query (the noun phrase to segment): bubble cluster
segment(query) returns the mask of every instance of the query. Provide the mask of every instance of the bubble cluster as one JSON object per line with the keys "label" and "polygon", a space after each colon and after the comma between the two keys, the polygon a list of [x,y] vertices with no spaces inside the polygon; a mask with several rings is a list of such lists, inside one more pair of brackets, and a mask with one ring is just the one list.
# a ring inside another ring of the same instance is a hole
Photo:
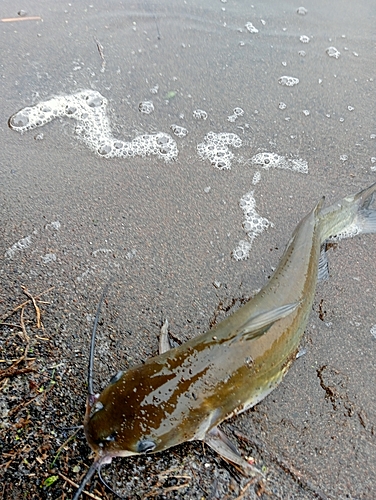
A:
{"label": "bubble cluster", "polygon": [[154,110],[154,106],[152,102],[150,101],[142,101],[139,105],[139,111],[142,113],[147,114],[151,114]]}
{"label": "bubble cluster", "polygon": [[233,109],[233,114],[229,116],[228,117],[228,121],[231,122],[235,122],[239,116],[243,116],[244,115],[244,111],[242,108],[238,107],[237,107]]}
{"label": "bubble cluster", "polygon": [[237,247],[233,250],[232,255],[233,259],[237,261],[245,260],[249,258],[250,251],[252,246],[252,243],[244,240],[240,240]]}
{"label": "bubble cluster", "polygon": [[251,22],[247,22],[245,25],[245,28],[249,31],[247,32],[254,33],[258,33],[259,31]]}
{"label": "bubble cluster", "polygon": [[199,109],[197,109],[193,111],[193,116],[195,119],[199,119],[206,120],[208,116],[207,112],[203,110]]}
{"label": "bubble cluster", "polygon": [[310,38],[306,35],[301,35],[303,36],[300,36],[299,40],[303,43],[308,43],[310,42]]}
{"label": "bubble cluster", "polygon": [[261,174],[258,170],[254,175],[252,180],[252,184],[255,185],[259,183],[261,179]]}
{"label": "bubble cluster", "polygon": [[278,106],[278,108],[282,110],[286,109],[287,105],[283,102],[280,102]]}
{"label": "bubble cluster", "polygon": [[256,236],[262,233],[264,230],[273,225],[269,220],[259,215],[256,210],[256,202],[252,191],[245,194],[240,200],[239,205],[242,210],[244,215],[243,228],[249,237],[250,241],[241,240],[236,248],[233,252],[232,255],[235,260],[244,260],[248,258],[252,243]]}
{"label": "bubble cluster", "polygon": [[299,79],[294,77],[288,76],[282,76],[278,79],[278,83],[283,86],[289,86],[289,87],[297,85],[299,83]]}
{"label": "bubble cluster", "polygon": [[181,138],[186,136],[188,134],[188,130],[185,128],[181,126],[176,124],[172,124],[170,128],[171,128],[172,131],[176,136]]}
{"label": "bubble cluster", "polygon": [[98,92],[93,90],[85,90],[74,94],[54,97],[31,107],[26,107],[9,118],[9,127],[19,132],[24,132],[44,125],[58,117],[74,118],[77,122],[75,131],[81,141],[88,147],[103,157],[108,158],[120,157],[125,158],[140,156],[155,155],[167,161],[175,159],[178,154],[177,144],[170,135],[161,132],[151,135],[139,135],[130,142],[120,140],[113,137],[106,112],[108,100]]}
{"label": "bubble cluster", "polygon": [[301,159],[288,159],[275,153],[265,152],[260,153],[252,157],[251,162],[253,164],[258,165],[265,169],[275,168],[286,169],[294,171],[301,173],[308,173],[308,165],[306,161]]}
{"label": "bubble cluster", "polygon": [[10,247],[4,254],[6,258],[11,259],[15,256],[17,252],[19,252],[23,251],[28,248],[31,244],[32,240],[30,235],[29,235],[24,238],[21,239]]}
{"label": "bubble cluster", "polygon": [[340,52],[334,47],[332,46],[326,49],[326,53],[327,53],[329,57],[333,57],[337,59],[340,57]]}
{"label": "bubble cluster", "polygon": [[242,145],[242,141],[239,136],[233,133],[221,133],[209,132],[205,137],[203,142],[197,145],[197,151],[202,160],[209,159],[212,165],[221,170],[227,169],[231,169],[231,161],[235,155],[230,150],[228,146],[231,146],[237,148]]}

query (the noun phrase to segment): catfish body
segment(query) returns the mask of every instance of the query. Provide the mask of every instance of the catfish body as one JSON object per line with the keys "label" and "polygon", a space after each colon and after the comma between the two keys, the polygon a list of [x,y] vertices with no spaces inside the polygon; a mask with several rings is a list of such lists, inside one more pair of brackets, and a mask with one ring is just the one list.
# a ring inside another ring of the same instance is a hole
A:
{"label": "catfish body", "polygon": [[217,425],[227,418],[251,407],[263,399],[281,380],[296,356],[312,305],[317,280],[321,245],[332,235],[351,236],[360,232],[376,232],[376,212],[368,209],[376,184],[356,195],[346,198],[326,209],[322,208],[323,200],[297,225],[273,276],[257,295],[226,319],[204,334],[148,360],[143,364],[118,374],[95,400],[88,404],[84,425],[87,441],[95,453],[97,464],[109,463],[113,457],[134,455],[147,452],[159,452],[186,441],[201,440],[232,461],[242,465],[246,464],[229,442],[225,443]]}

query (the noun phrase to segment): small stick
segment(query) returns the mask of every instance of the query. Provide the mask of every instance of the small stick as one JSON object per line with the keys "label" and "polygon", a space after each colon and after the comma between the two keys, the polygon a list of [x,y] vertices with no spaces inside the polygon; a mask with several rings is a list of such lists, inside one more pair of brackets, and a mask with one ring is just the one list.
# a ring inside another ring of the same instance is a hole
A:
{"label": "small stick", "polygon": [[97,46],[98,51],[102,61],[101,70],[99,70],[103,73],[105,70],[106,63],[104,53],[104,49],[101,43],[94,37],[94,40]]}
{"label": "small stick", "polygon": [[4,322],[0,322],[0,327],[3,326],[7,326],[9,327],[21,329],[20,325],[18,325],[11,323]]}
{"label": "small stick", "polygon": [[[80,487],[79,486],[78,484],[74,482],[64,475],[62,473],[58,472],[58,475],[64,480],[76,488]],[[95,500],[102,500],[101,498],[91,493],[84,490],[83,489],[83,493],[87,495],[89,497]]]}
{"label": "small stick", "polygon": [[[2,321],[6,319],[11,316],[20,309],[24,308],[24,307],[30,303],[30,299],[15,307],[10,313],[6,313],[0,318]],[[40,297],[45,294],[54,289],[54,286],[36,295],[35,298],[39,300]]]}
{"label": "small stick", "polygon": [[41,326],[41,318],[40,309],[37,304],[36,301],[36,300],[30,293],[25,286],[21,286],[21,288],[25,295],[29,297],[32,300],[36,314],[37,322],[37,328],[40,328]]}
{"label": "small stick", "polygon": [[[13,363],[18,362],[19,364],[20,358],[16,358],[18,359],[0,359],[0,363]],[[33,361],[37,358],[25,358],[22,360],[27,361]]]}
{"label": "small stick", "polygon": [[235,498],[235,500],[239,500],[243,499],[244,496],[249,487],[254,483],[255,483],[256,479],[257,478],[252,478],[241,490],[240,495]]}
{"label": "small stick", "polygon": [[7,470],[11,463],[22,453],[26,451],[28,452],[28,445],[25,445],[20,451],[16,451],[12,454],[4,454],[4,456],[9,457],[10,457],[10,460],[4,464],[1,464],[1,468],[2,467],[6,470]]}
{"label": "small stick", "polygon": [[37,371],[36,370],[30,366],[28,367],[16,369],[17,362],[15,362],[12,366],[5,370],[1,370],[0,373],[0,381],[6,378],[10,378],[19,375],[26,373],[33,372]]}
{"label": "small stick", "polygon": [[24,308],[21,309],[20,319],[20,323],[24,336],[24,340],[27,341],[27,345],[25,349],[24,357],[26,357],[27,351],[29,347],[29,342],[30,340],[28,335],[26,329],[24,322]]}
{"label": "small stick", "polygon": [[31,21],[41,20],[43,19],[39,16],[28,16],[30,17],[26,17],[8,18],[2,18],[1,21],[4,22],[11,22],[26,21],[33,20]]}

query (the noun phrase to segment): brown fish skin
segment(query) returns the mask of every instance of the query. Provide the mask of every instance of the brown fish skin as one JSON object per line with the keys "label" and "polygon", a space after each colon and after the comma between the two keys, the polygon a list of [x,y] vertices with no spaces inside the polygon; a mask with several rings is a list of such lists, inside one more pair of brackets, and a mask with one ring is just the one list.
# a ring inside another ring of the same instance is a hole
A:
{"label": "brown fish skin", "polygon": [[353,223],[357,225],[360,232],[376,232],[375,212],[368,209],[368,200],[376,189],[376,183],[357,195],[348,197],[326,209],[322,209],[323,200],[298,224],[271,279],[254,298],[212,329],[178,347],[150,359],[143,364],[132,368],[107,386],[99,396],[94,406],[88,409],[84,424],[87,440],[100,463],[110,462],[112,457],[133,455],[146,452],[159,452],[183,442],[197,439],[205,441],[214,448],[211,437],[217,425],[227,418],[253,406],[269,394],[282,379],[295,357],[310,314],[316,286],[321,245],[330,236],[347,230]]}

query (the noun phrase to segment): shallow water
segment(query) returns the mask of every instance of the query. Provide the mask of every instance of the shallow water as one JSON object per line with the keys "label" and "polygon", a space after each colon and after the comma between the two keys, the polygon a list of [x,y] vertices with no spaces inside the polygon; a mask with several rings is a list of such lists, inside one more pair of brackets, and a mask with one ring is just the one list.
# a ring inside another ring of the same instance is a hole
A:
{"label": "shallow water", "polygon": [[[83,416],[88,334],[101,288],[112,278],[103,329],[98,338],[98,383],[103,385],[120,366],[129,366],[156,353],[156,334],[163,318],[168,317],[173,333],[183,341],[207,329],[220,304],[225,306],[261,287],[274,268],[296,223],[324,194],[329,202],[364,188],[376,179],[376,125],[374,116],[375,68],[375,9],[372,1],[253,2],[229,0],[136,2],[65,3],[40,1],[23,3],[24,16],[19,16],[12,2],[3,2],[1,29],[2,58],[0,88],[2,149],[0,166],[1,184],[1,295],[5,305],[19,298],[20,284],[36,292],[55,286],[45,317],[46,334],[51,340],[54,363],[63,363],[69,376],[61,375],[59,392],[44,413],[46,425],[52,417],[69,426]],[[376,490],[373,422],[376,409],[373,387],[375,345],[370,329],[375,323],[374,235],[343,242],[330,256],[332,280],[318,286],[316,310],[308,326],[306,355],[299,359],[282,385],[253,411],[231,422],[249,436],[256,433],[268,450],[301,472],[308,483],[331,498],[374,498]],[[88,141],[87,120],[77,132],[78,121],[64,116],[21,134],[8,127],[8,119],[20,110],[59,96],[70,96],[88,88],[109,100],[106,111],[113,140],[125,145],[144,135],[168,134],[178,150],[176,159],[165,163],[163,156],[139,149],[136,155],[106,158],[96,153],[103,145],[100,130],[93,141]],[[292,491],[291,498],[315,498],[308,487],[301,489],[272,458],[260,455],[278,477],[277,499]],[[38,462],[28,470],[5,480],[17,488],[29,473],[40,479],[48,470]],[[210,490],[210,477],[201,479],[209,489],[194,487],[187,498],[200,498]],[[232,254],[242,240],[249,260],[235,260]],[[237,495],[218,478],[218,491],[234,499]],[[336,389],[337,405],[328,400],[325,384]],[[240,202],[251,192],[252,211],[246,213]],[[320,321],[318,311],[323,298],[329,320]],[[63,414],[55,413],[62,398],[69,402]],[[80,476],[68,468],[65,473],[75,480]],[[184,498],[184,489],[175,491],[175,498]],[[212,469],[221,470],[209,454]],[[68,395],[79,384],[76,398]],[[119,461],[118,470],[126,467],[126,461]],[[42,20],[27,20],[28,16],[40,16]],[[297,13],[302,4],[307,13]]]}

